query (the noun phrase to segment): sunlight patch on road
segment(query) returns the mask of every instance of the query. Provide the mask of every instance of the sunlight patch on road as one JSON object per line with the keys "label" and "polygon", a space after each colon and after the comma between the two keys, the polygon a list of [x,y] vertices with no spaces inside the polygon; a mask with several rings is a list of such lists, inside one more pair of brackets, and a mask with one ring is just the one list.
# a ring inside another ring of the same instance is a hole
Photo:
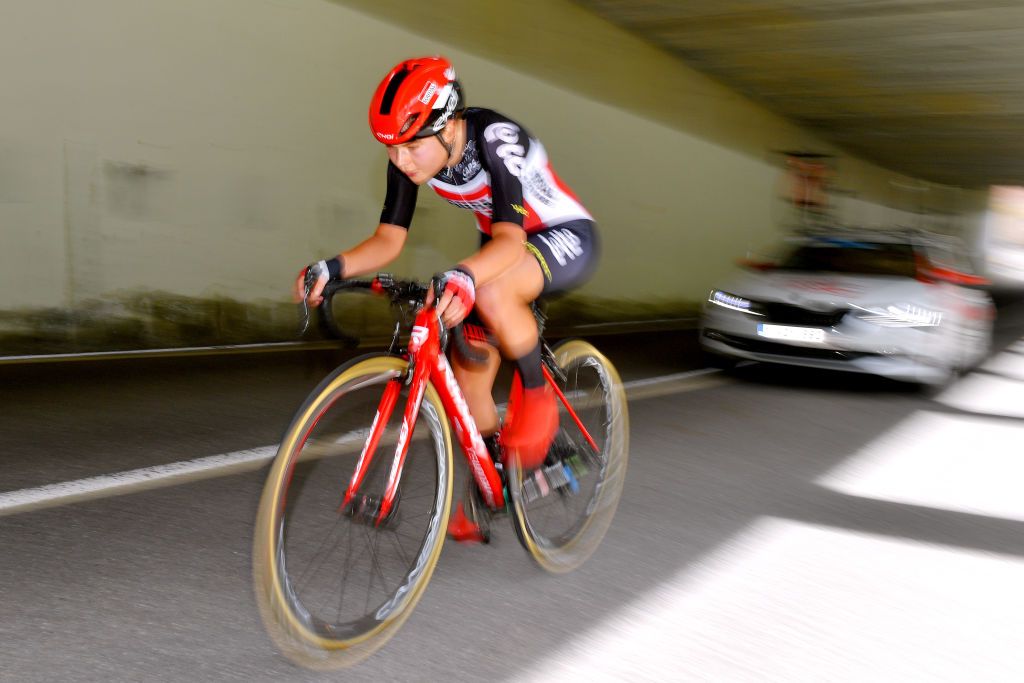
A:
{"label": "sunlight patch on road", "polygon": [[984,371],[971,374],[936,397],[937,409],[919,411],[878,437],[817,482],[827,488],[849,494],[882,500],[1024,521],[1024,498],[1021,494],[1021,483],[1024,479],[1024,382],[989,373],[1024,373],[1024,356],[1004,353],[993,358],[982,367]]}
{"label": "sunlight patch on road", "polygon": [[1024,475],[1024,421],[1017,423],[980,417],[953,415],[935,412],[918,412],[873,442],[817,482],[827,488],[848,494],[880,500],[1024,521],[1024,497],[1020,494]]}
{"label": "sunlight patch on road", "polygon": [[1023,560],[769,518],[757,522],[692,569],[686,569],[533,665],[517,681],[709,680],[713,681],[1022,680],[1024,666],[1019,654],[1024,645],[1024,630],[1019,629],[1019,616],[1024,610],[1024,593],[1019,588]]}
{"label": "sunlight patch on road", "polygon": [[1013,353],[1007,352],[1002,353],[989,359],[979,367],[981,370],[1001,375],[1009,379],[1024,382],[1024,345],[1022,345],[1021,350]]}
{"label": "sunlight patch on road", "polygon": [[1024,422],[1024,354],[1004,352],[990,359],[979,368],[980,372],[972,373],[942,393],[936,400],[941,403],[950,407],[973,412],[994,415],[1021,418]]}
{"label": "sunlight patch on road", "polygon": [[[601,681],[666,679],[734,681],[789,680],[1024,680],[1024,632],[1017,627],[1024,608],[1024,593],[1019,587],[1024,558],[857,531],[857,519],[842,529],[763,517],[694,567],[688,567],[535,664],[518,679],[526,681],[569,680]],[[1024,448],[1024,354],[1002,354],[937,396],[935,408],[918,411],[870,441],[816,483],[831,490],[870,499],[1024,521]]]}

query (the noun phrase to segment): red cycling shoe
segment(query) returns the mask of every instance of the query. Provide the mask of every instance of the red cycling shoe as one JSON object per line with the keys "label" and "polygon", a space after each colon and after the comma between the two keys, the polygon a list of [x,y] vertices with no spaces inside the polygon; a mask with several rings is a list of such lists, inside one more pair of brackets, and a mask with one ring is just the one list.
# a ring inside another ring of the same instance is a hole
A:
{"label": "red cycling shoe", "polygon": [[501,433],[501,439],[506,451],[506,457],[517,459],[522,470],[536,469],[542,465],[557,431],[559,420],[556,397],[551,387],[546,384],[541,387],[522,389],[517,386],[513,389],[521,392],[510,420]]}
{"label": "red cycling shoe", "polygon": [[465,512],[463,503],[461,500],[457,505],[455,513],[451,516],[447,531],[449,537],[458,542],[463,543],[483,543],[487,541],[479,524],[468,516]]}

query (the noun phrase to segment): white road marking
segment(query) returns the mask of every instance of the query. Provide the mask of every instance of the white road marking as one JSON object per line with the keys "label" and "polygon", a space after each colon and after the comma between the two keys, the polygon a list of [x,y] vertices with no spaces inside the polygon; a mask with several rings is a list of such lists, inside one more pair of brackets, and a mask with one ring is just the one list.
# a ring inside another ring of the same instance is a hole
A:
{"label": "white road marking", "polygon": [[716,368],[704,368],[691,371],[624,382],[623,385],[627,393],[640,388],[654,386],[660,386],[672,383],[706,376],[722,372]]}
{"label": "white road marking", "polygon": [[[13,491],[0,493],[0,516],[4,516],[102,498],[177,485],[188,482],[259,469],[276,455],[278,444],[270,445],[184,461]],[[652,392],[673,393],[688,390],[680,384],[716,373],[716,369],[702,369],[693,371],[631,381],[623,383],[628,395],[639,394],[646,398],[651,396]],[[339,440],[348,440],[354,433],[339,436]],[[693,389],[705,388],[706,384],[694,384]]]}
{"label": "white road marking", "polygon": [[0,516],[69,504],[82,501],[169,486],[214,476],[220,476],[257,469],[275,456],[278,445],[272,445],[167,464],[13,491],[0,494]]}

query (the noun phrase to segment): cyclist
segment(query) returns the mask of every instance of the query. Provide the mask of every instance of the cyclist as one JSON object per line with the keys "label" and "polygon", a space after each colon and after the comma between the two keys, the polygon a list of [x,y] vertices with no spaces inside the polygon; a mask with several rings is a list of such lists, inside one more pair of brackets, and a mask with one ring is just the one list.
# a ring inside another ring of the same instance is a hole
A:
{"label": "cyclist", "polygon": [[[466,107],[462,87],[450,62],[442,57],[424,57],[401,62],[386,75],[371,98],[369,124],[376,139],[388,147],[387,191],[376,232],[354,247],[304,268],[295,282],[296,301],[301,299],[307,269],[317,276],[307,302],[319,306],[324,285],[330,280],[373,273],[398,257],[410,229],[419,186],[425,184],[450,203],[474,212],[481,237],[481,248],[440,275],[444,291],[436,307],[443,323],[453,328],[474,311],[495,336],[501,354],[515,363],[521,378],[522,401],[499,437],[508,457],[516,458],[525,470],[541,466],[558,427],[557,402],[542,373],[538,329],[529,304],[540,296],[577,287],[589,277],[597,263],[598,241],[592,217],[552,169],[543,145],[516,122],[490,109]],[[502,358],[492,346],[482,345],[488,360],[474,365],[455,351],[451,363],[471,413],[492,455],[497,461],[499,420],[491,389]],[[450,530],[458,540],[473,540],[473,522],[466,525],[461,502]]]}

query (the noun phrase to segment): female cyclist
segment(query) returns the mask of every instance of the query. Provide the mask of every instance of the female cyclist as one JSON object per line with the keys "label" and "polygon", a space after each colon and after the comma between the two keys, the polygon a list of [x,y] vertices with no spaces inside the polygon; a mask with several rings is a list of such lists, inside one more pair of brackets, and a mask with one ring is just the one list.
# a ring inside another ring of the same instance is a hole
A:
{"label": "female cyclist", "polygon": [[[295,282],[296,301],[301,299],[306,272],[311,268],[317,279],[307,300],[314,307],[322,302],[321,292],[328,280],[372,273],[394,260],[403,248],[412,220],[419,186],[426,184],[451,204],[474,211],[482,247],[442,274],[443,294],[436,307],[443,323],[453,328],[474,310],[497,339],[501,355],[514,361],[521,376],[523,401],[499,436],[507,457],[515,457],[525,470],[541,465],[558,427],[557,403],[542,374],[538,329],[529,304],[540,296],[577,287],[589,277],[597,263],[598,241],[592,217],[552,169],[543,146],[518,123],[492,110],[465,107],[462,87],[451,64],[442,57],[425,57],[401,62],[384,77],[373,96],[369,110],[370,127],[377,140],[388,147],[387,192],[378,227],[370,237],[354,247],[304,268]],[[487,363],[473,364],[453,351],[452,366],[480,432],[496,458],[499,420],[491,389],[501,360],[498,351],[485,344]]]}

